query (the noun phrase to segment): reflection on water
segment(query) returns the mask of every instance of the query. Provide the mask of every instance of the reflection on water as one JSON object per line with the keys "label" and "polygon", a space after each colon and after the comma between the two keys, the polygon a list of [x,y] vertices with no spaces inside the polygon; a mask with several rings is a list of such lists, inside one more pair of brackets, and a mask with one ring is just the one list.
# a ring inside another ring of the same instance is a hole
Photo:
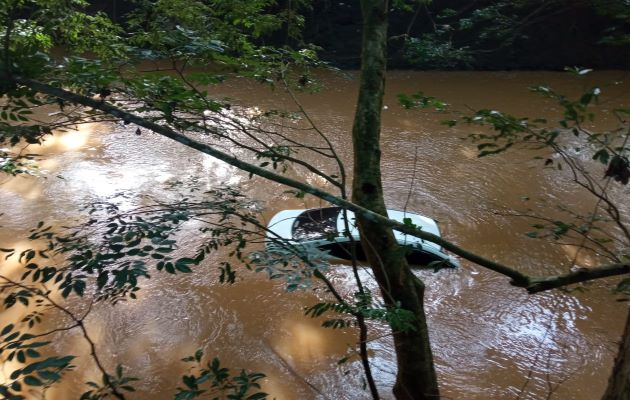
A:
{"label": "reflection on water", "polygon": [[[308,398],[356,399],[368,397],[362,386],[361,370],[354,355],[356,340],[354,332],[319,329],[321,321],[304,318],[303,308],[328,298],[324,292],[285,293],[282,283],[268,281],[265,276],[243,272],[234,286],[220,285],[216,266],[228,255],[220,250],[193,274],[172,276],[156,273],[143,286],[137,300],[112,306],[96,304],[86,322],[109,371],[121,362],[131,374],[143,378],[133,398],[171,399],[187,367],[180,359],[202,347],[208,357],[218,356],[226,366],[262,371],[268,376],[263,389],[279,399]],[[619,80],[621,73],[599,73],[578,84],[563,73],[425,73],[393,72],[389,80],[384,112],[383,147],[384,186],[389,208],[406,208],[439,219],[443,234],[464,247],[533,273],[546,274],[570,265],[576,254],[573,248],[531,240],[523,234],[531,229],[531,222],[496,212],[527,207],[542,198],[551,204],[559,199],[579,208],[589,209],[593,202],[577,195],[571,185],[532,161],[530,153],[477,159],[475,145],[461,139],[473,129],[461,126],[449,129],[439,123],[444,115],[404,110],[396,106],[395,93],[420,91],[459,106],[496,108],[517,114],[555,118],[553,106],[525,91],[528,85],[545,83],[570,94],[577,94],[583,85]],[[464,262],[460,271],[418,272],[427,283],[427,310],[441,387],[446,399],[543,399],[551,389],[557,399],[591,400],[602,395],[627,307],[614,301],[605,282],[593,283],[586,292],[565,293],[558,291],[531,296],[509,285],[508,279]],[[6,215],[0,217],[0,244],[25,249],[29,243],[20,239],[40,219],[60,223],[86,217],[76,210],[92,200],[113,198],[125,209],[142,203],[148,194],[166,201],[170,195],[164,185],[193,178],[205,190],[224,184],[238,185],[244,193],[265,203],[267,217],[282,209],[320,206],[319,199],[295,199],[281,187],[243,174],[225,164],[148,133],[136,136],[132,127],[92,124],[51,138],[37,151],[43,154],[42,177],[20,177],[0,182],[0,203]],[[349,136],[357,82],[338,77],[327,77],[322,94],[300,96],[302,103],[334,143],[348,166],[352,159]],[[76,398],[84,389],[80,383],[100,377],[79,334],[73,331],[57,335],[56,352],[78,354],[77,371],[46,393],[49,400]],[[394,379],[395,363],[389,330],[379,324],[372,324],[370,347],[376,379],[386,399]],[[251,106],[278,107],[288,104],[286,97],[241,80],[211,89],[222,95],[247,99]],[[630,105],[627,82],[603,88],[601,125],[611,124],[610,107]],[[353,292],[351,273],[347,266],[334,265],[329,276],[345,295]],[[193,248],[203,239],[195,230],[183,233],[186,247]],[[290,172],[315,185],[324,186],[326,182],[298,169]],[[18,308],[0,316],[0,327],[28,311]],[[0,263],[4,275],[19,274],[12,260]],[[84,311],[88,305],[78,302],[69,304],[74,311]],[[5,375],[18,365],[6,362],[2,370]],[[376,291],[367,271],[363,272],[370,288]],[[323,160],[314,157],[306,161],[319,166]],[[338,365],[338,360],[350,355],[350,362]],[[592,261],[579,259],[586,266]]]}
{"label": "reflection on water", "polygon": [[79,125],[76,130],[60,132],[52,136],[47,137],[42,146],[44,149],[56,148],[62,151],[67,151],[76,150],[82,148],[87,142],[94,126],[94,124],[87,124],[83,125]]}

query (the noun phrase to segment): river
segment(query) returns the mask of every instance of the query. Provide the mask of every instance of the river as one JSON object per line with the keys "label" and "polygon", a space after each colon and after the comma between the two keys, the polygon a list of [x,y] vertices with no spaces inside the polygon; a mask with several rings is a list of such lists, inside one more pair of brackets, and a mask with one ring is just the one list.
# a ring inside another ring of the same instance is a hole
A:
{"label": "river", "polygon": [[[600,128],[613,126],[612,107],[630,107],[630,75],[620,71],[598,72],[579,78],[560,72],[392,72],[388,76],[382,134],[384,190],[388,207],[420,213],[439,220],[443,236],[465,248],[530,273],[545,274],[569,270],[575,249],[527,237],[533,221],[505,215],[506,211],[533,208],[554,214],[558,202],[580,209],[592,207],[593,201],[574,188],[563,173],[543,168],[530,152],[514,152],[496,157],[476,158],[476,146],[464,138],[477,128],[459,125],[450,129],[439,122],[449,117],[435,112],[406,110],[397,105],[396,94],[420,91],[445,101],[457,108],[493,108],[520,115],[558,120],[558,107],[527,90],[528,85],[546,84],[572,97],[596,83],[603,89],[596,122]],[[270,281],[262,274],[239,272],[237,284],[219,284],[216,265],[228,255],[220,250],[191,274],[155,274],[143,284],[137,300],[115,305],[95,304],[86,322],[108,369],[120,363],[141,380],[131,398],[170,399],[188,367],[180,360],[202,347],[209,356],[218,356],[226,366],[261,371],[267,375],[263,389],[277,399],[367,399],[357,359],[338,365],[339,360],[350,353],[357,340],[354,331],[321,329],[320,322],[303,316],[303,308],[326,297],[320,290],[285,293],[282,282]],[[427,282],[427,312],[441,390],[445,399],[540,399],[593,400],[603,395],[627,311],[627,304],[610,292],[616,279],[589,284],[584,291],[554,291],[533,295],[511,286],[506,278],[462,260],[461,270],[417,273]],[[147,195],[161,196],[167,183],[195,179],[203,188],[232,184],[263,205],[265,219],[282,209],[320,206],[316,198],[297,199],[279,185],[246,175],[222,163],[150,133],[134,134],[136,128],[119,124],[94,124],[56,135],[38,149],[28,149],[45,155],[39,177],[2,178],[0,185],[0,247],[27,248],[26,231],[42,219],[58,223],[83,217],[81,207],[93,200],[110,199],[125,208],[141,203]],[[297,95],[306,110],[331,140],[351,172],[350,132],[357,89],[356,74],[325,75],[320,93]],[[46,392],[47,400],[78,398],[84,387],[79,383],[99,378],[77,331],[59,335],[54,351],[78,354],[77,370]],[[232,80],[209,89],[218,95],[239,99],[242,105],[263,110],[291,104],[285,94],[250,81]],[[387,327],[372,323],[369,348],[376,379],[384,398],[389,398],[395,375],[395,359]],[[350,267],[335,264],[328,275],[344,291],[352,291]],[[200,238],[193,228],[182,235],[183,249],[195,247]],[[300,171],[293,173],[312,184],[326,187],[311,175]],[[588,267],[594,260],[580,256],[577,263]],[[16,364],[6,362],[2,372],[7,376]],[[70,306],[80,311],[87,306],[79,301]],[[0,261],[3,271],[12,267],[10,261]],[[325,168],[321,158],[308,161]],[[622,205],[626,217],[630,211],[627,203]],[[4,313],[3,323],[15,314]]]}

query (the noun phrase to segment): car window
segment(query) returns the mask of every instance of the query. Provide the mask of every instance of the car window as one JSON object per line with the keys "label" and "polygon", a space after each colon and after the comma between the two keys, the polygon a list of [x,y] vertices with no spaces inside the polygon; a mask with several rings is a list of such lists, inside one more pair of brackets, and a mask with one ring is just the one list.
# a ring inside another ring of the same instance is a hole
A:
{"label": "car window", "polygon": [[[323,251],[327,251],[330,256],[333,257],[345,260],[350,260],[352,255],[351,242],[341,240],[322,245],[318,248]],[[366,259],[365,255],[360,242],[356,242],[355,253],[358,261],[365,261]]]}
{"label": "car window", "polygon": [[318,239],[338,236],[337,225],[337,219],[341,209],[337,207],[324,208],[308,210],[299,215],[295,220],[292,227],[292,237],[297,240],[314,239]]}
{"label": "car window", "polygon": [[407,260],[410,265],[419,266],[423,266],[428,264],[434,261],[439,261],[443,260],[443,258],[429,252],[411,247],[406,249],[406,256]]}

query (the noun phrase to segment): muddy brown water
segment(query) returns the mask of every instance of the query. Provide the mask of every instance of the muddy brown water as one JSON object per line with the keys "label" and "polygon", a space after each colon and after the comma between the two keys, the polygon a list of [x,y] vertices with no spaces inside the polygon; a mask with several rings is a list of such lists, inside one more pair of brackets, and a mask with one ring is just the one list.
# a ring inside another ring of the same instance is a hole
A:
{"label": "muddy brown water", "polygon": [[[405,110],[396,105],[396,93],[422,91],[461,108],[494,108],[524,116],[558,119],[558,107],[526,91],[529,85],[546,84],[572,96],[598,82],[603,92],[597,120],[598,127],[614,126],[611,108],[630,107],[630,76],[624,71],[594,73],[578,80],[564,73],[544,72],[433,72],[391,72],[388,77],[383,124],[383,183],[388,206],[424,214],[441,221],[442,235],[467,249],[535,274],[549,274],[570,268],[575,249],[526,238],[532,221],[500,215],[496,211],[527,209],[533,201],[539,209],[554,213],[553,204],[560,202],[586,211],[594,202],[569,184],[561,173],[545,170],[526,152],[478,160],[475,145],[461,139],[476,128],[460,126],[451,129],[439,123],[445,115]],[[338,360],[352,353],[357,340],[355,332],[320,328],[321,321],[303,317],[303,308],[327,297],[321,290],[285,293],[283,283],[269,280],[264,275],[242,272],[236,285],[219,285],[216,265],[227,255],[220,250],[192,274],[169,275],[157,273],[143,284],[138,300],[111,306],[96,304],[86,322],[108,369],[120,363],[141,380],[131,398],[170,399],[188,367],[179,360],[201,347],[207,355],[219,357],[226,366],[265,372],[264,390],[279,399],[367,399],[357,359],[338,366]],[[509,285],[508,279],[462,260],[462,269],[438,273],[418,271],[428,286],[426,304],[441,390],[445,399],[597,399],[603,393],[628,307],[610,292],[615,279],[593,283],[584,291],[567,293],[556,291],[531,296]],[[52,137],[37,151],[46,155],[40,177],[3,178],[0,187],[0,229],[1,247],[26,248],[25,233],[39,220],[62,222],[82,217],[78,209],[88,202],[126,192],[130,196],[116,199],[123,208],[141,203],[143,195],[161,195],[167,183],[196,177],[206,189],[230,183],[264,205],[266,218],[283,209],[319,206],[318,199],[296,199],[278,185],[248,176],[224,164],[152,134],[134,135],[135,128],[103,124],[86,126]],[[355,73],[344,76],[325,76],[321,93],[299,95],[301,103],[337,147],[340,156],[351,169],[350,131],[357,87]],[[60,334],[54,352],[79,354],[77,371],[46,392],[47,400],[78,398],[85,388],[81,383],[99,376],[77,331]],[[395,359],[387,327],[372,323],[370,349],[375,376],[384,398],[391,398],[390,390],[395,378]],[[243,105],[263,109],[286,106],[290,102],[282,92],[241,80],[211,88],[215,93],[239,99]],[[344,293],[352,292],[351,272],[346,265],[334,265],[328,275]],[[182,235],[182,249],[193,248],[199,239],[193,227]],[[296,176],[320,187],[325,185],[308,173],[296,171]],[[18,273],[14,263],[2,260],[2,273]],[[5,380],[16,364],[5,362],[1,371]],[[2,314],[3,324],[19,315],[17,311]],[[69,305],[78,312],[87,306],[78,299]],[[578,257],[579,265],[592,265],[589,257]],[[314,165],[327,166],[321,159],[311,158]]]}

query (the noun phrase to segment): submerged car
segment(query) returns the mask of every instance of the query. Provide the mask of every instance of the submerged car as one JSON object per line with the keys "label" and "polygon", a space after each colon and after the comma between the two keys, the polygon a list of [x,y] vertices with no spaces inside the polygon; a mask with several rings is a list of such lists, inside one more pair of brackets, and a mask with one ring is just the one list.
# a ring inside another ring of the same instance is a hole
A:
{"label": "submerged car", "polygon": [[[347,260],[351,259],[351,240],[348,235],[344,235],[345,225],[343,209],[339,207],[328,207],[311,209],[285,210],[274,215],[267,226],[266,244],[268,248],[279,242],[298,244],[315,247],[332,257]],[[449,255],[437,244],[396,231],[394,231],[397,242],[405,249],[407,261],[412,265],[433,265],[445,267],[459,267],[459,262]],[[424,231],[440,236],[439,228],[436,221],[421,215],[394,210],[388,210],[389,218],[401,222],[410,222]],[[360,238],[353,211],[347,211],[349,225],[352,239],[358,242]],[[364,261],[365,255],[359,242],[357,243],[356,254],[358,259]]]}

